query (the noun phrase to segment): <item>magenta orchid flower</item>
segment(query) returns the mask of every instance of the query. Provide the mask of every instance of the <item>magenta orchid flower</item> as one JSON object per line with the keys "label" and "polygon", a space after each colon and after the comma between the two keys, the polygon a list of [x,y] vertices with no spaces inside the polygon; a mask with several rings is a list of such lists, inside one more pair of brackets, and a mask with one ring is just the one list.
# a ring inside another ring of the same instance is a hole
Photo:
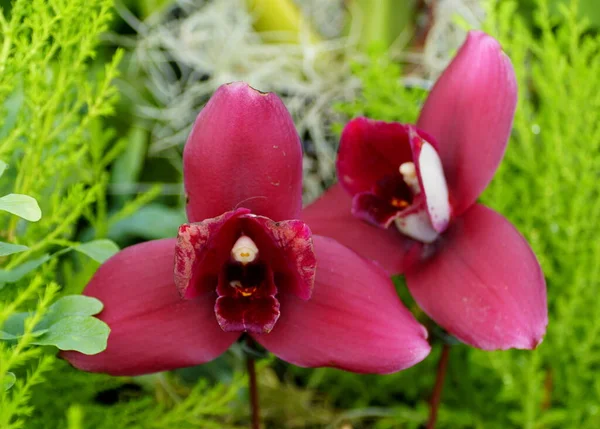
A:
{"label": "magenta orchid flower", "polygon": [[121,375],[135,375],[201,364],[216,358],[245,332],[280,358],[300,366],[332,366],[356,372],[386,373],[400,370],[420,362],[430,351],[426,332],[397,298],[393,285],[383,270],[331,239],[312,235],[306,224],[300,220],[302,184],[302,157],[300,141],[289,113],[276,95],[258,92],[241,82],[220,87],[199,115],[184,150],[184,180],[188,198],[187,211],[189,223],[181,226],[177,238],[153,241],[126,248],[101,266],[83,293],[99,298],[105,306],[99,317],[111,327],[107,350],[91,357],[74,351],[63,354],[73,365],[83,370]]}
{"label": "magenta orchid flower", "polygon": [[422,109],[416,126],[357,118],[348,123],[342,134],[337,162],[338,184],[304,212],[303,218],[315,233],[329,235],[367,257],[377,261],[392,274],[404,273],[409,290],[422,309],[441,326],[465,343],[484,349],[533,348],[542,340],[547,324],[546,288],[544,277],[534,253],[521,235],[503,216],[475,201],[491,179],[504,153],[512,125],[517,97],[516,79],[510,60],[502,51],[497,41],[482,32],[472,31],[452,62],[434,86]]}

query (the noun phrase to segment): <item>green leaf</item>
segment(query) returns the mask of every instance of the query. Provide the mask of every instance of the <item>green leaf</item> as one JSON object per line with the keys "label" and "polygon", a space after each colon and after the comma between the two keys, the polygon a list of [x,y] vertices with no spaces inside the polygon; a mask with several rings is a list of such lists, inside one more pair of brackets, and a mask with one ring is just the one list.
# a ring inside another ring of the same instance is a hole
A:
{"label": "green leaf", "polygon": [[36,200],[32,197],[20,194],[8,194],[0,198],[0,209],[11,213],[31,222],[36,222],[40,220],[42,215],[41,210]]}
{"label": "green leaf", "polygon": [[78,245],[78,246],[73,247],[73,249],[88,256],[98,262],[102,263],[118,252],[120,250],[118,246],[112,241],[107,239],[100,239]]}
{"label": "green leaf", "polygon": [[24,332],[24,324],[25,320],[33,314],[29,312],[21,312],[19,313],[15,313],[10,315],[4,323],[0,332],[0,339],[7,340],[11,340],[16,339],[22,336]]}
{"label": "green leaf", "polygon": [[1,177],[8,166],[4,161],[0,160],[0,177]]}
{"label": "green leaf", "polygon": [[15,283],[50,259],[50,255],[46,254],[41,257],[33,260],[28,261],[16,267],[11,270],[4,270],[0,269],[0,284],[5,283]]}
{"label": "green leaf", "polygon": [[11,372],[7,372],[4,376],[1,383],[0,384],[3,387],[4,391],[8,391],[11,387],[12,388],[16,381],[16,377],[15,374]]}
{"label": "green leaf", "polygon": [[159,204],[150,204],[143,207],[130,216],[115,223],[110,227],[109,234],[110,238],[135,237],[140,237],[146,240],[150,240],[171,237],[178,229],[180,225],[187,222],[185,215],[183,210],[170,208]]}
{"label": "green leaf", "polygon": [[103,305],[101,301],[95,298],[81,295],[69,295],[59,299],[53,304],[49,308],[47,312],[42,319],[38,327],[47,327],[52,325],[67,317],[76,316],[92,316],[101,312],[103,308]]}
{"label": "green leaf", "polygon": [[[15,313],[9,316],[2,327],[2,331],[0,331],[0,340],[15,340],[23,336],[25,329],[25,320],[33,315],[33,312],[21,312],[19,313]],[[44,334],[48,329],[42,329],[39,323],[35,328],[31,335],[35,337]]]}
{"label": "green leaf", "polygon": [[38,345],[52,345],[57,347],[62,350],[75,350],[87,355],[91,355],[99,353],[106,349],[108,336],[111,331],[107,324],[96,318],[87,316],[70,316],[60,320],[48,328],[48,331],[32,343]]}
{"label": "green leaf", "polygon": [[18,337],[10,333],[0,330],[0,340],[13,340],[18,338]]}
{"label": "green leaf", "polygon": [[9,255],[25,251],[29,249],[27,246],[21,245],[2,242],[0,242],[0,257]]}
{"label": "green leaf", "polygon": [[[83,317],[87,317],[95,315],[102,311],[103,305],[101,301],[95,298],[79,295],[69,295],[59,299],[49,307],[46,313],[35,327],[31,335],[38,337],[50,331],[54,325],[58,323],[63,319],[76,316]],[[0,340],[15,340],[19,338],[24,334],[25,328],[25,320],[34,314],[31,312],[19,312],[11,315],[5,322],[0,333]]]}
{"label": "green leaf", "polygon": [[145,159],[147,147],[148,135],[148,131],[142,127],[134,125],[131,129],[126,137],[128,143],[125,150],[115,161],[112,168],[112,182],[116,184],[131,184],[136,182],[140,176]]}

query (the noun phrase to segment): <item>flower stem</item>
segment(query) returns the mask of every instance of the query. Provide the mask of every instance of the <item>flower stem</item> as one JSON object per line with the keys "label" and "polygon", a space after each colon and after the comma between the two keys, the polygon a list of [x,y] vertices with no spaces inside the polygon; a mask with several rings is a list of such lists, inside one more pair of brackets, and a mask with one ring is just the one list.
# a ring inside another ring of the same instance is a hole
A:
{"label": "flower stem", "polygon": [[443,344],[442,350],[438,366],[435,384],[433,390],[430,402],[430,413],[426,428],[429,429],[435,429],[438,411],[441,400],[441,396],[444,384],[445,377],[447,370],[448,361],[450,349],[450,345],[446,344]]}
{"label": "flower stem", "polygon": [[[255,359],[251,355],[247,355],[246,359],[248,375],[248,386],[250,399],[251,421],[251,429],[260,429],[260,412],[258,396],[258,391],[256,377]],[[253,343],[252,339],[248,337],[248,346],[252,347]]]}

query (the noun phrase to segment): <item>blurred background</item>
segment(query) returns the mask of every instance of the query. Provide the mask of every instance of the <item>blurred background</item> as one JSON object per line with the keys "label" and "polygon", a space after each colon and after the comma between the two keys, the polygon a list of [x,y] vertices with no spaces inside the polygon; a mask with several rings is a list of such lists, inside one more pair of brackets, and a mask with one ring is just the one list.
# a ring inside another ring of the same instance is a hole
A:
{"label": "blurred background", "polygon": [[[0,194],[16,193],[34,196],[42,209],[42,220],[33,224],[0,212],[1,240],[29,247],[22,253],[0,256],[0,326],[16,314],[42,313],[59,296],[81,292],[102,258],[68,250],[94,240],[111,240],[121,248],[142,241],[173,236],[185,220],[181,152],[196,115],[217,87],[240,79],[263,91],[277,92],[292,114],[304,147],[305,203],[315,200],[335,179],[334,162],[340,129],[355,115],[414,123],[427,92],[472,28],[482,29],[498,39],[514,64],[519,83],[519,107],[505,160],[482,200],[509,218],[532,244],[547,276],[551,320],[545,341],[534,351],[482,352],[454,342],[428,320],[411,301],[401,278],[395,279],[403,301],[431,331],[433,351],[424,362],[403,372],[385,376],[356,375],[333,369],[306,370],[265,355],[257,364],[261,405],[265,428],[424,428],[442,343],[452,343],[448,372],[440,409],[438,428],[600,428],[600,299],[600,240],[596,239],[600,207],[597,182],[600,176],[600,4],[593,0],[118,0],[2,0],[0,51],[0,159],[10,166],[0,178]],[[130,379],[77,372],[55,356],[56,348],[34,345],[32,336],[13,344],[0,341],[0,345],[0,428],[246,428],[249,422],[243,352],[238,345],[209,365]]]}

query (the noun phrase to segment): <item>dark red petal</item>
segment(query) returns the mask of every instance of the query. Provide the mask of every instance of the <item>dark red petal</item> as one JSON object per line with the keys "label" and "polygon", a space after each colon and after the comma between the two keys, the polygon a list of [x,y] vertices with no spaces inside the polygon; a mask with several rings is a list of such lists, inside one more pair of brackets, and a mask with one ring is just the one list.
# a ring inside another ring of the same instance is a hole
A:
{"label": "dark red petal", "polygon": [[406,272],[407,284],[414,298],[427,314],[445,329],[465,343],[487,350],[515,348],[531,349],[541,342],[547,323],[546,287],[543,274],[534,254],[527,243],[514,227],[501,215],[482,205],[474,205],[461,217],[455,220],[437,244],[439,248],[433,256]]}
{"label": "dark red petal", "polygon": [[310,300],[303,301],[292,295],[281,295],[281,317],[270,334],[252,335],[260,343],[283,360],[304,367],[330,366],[360,373],[390,373],[409,367],[423,360],[429,353],[430,347],[426,340],[427,332],[401,303],[391,282],[383,271],[333,240],[314,235],[315,247],[319,263],[314,294]]}
{"label": "dark red petal", "polygon": [[368,224],[354,217],[351,213],[352,199],[337,183],[315,202],[303,209],[302,218],[315,234],[331,237],[368,259],[374,260],[391,274],[401,274],[407,267],[408,260],[406,256],[410,249],[420,244],[400,234],[395,228],[381,229]]}
{"label": "dark red petal", "polygon": [[202,364],[215,358],[225,351],[237,338],[237,334],[223,332],[217,323],[213,309],[217,294],[209,294],[194,300],[181,300],[173,281],[173,264],[175,239],[165,239],[141,244],[124,249],[101,266],[84,291],[84,295],[96,297],[104,303],[104,308],[98,317],[109,325],[111,329],[106,350],[96,355],[86,355],[76,352],[65,352],[61,355],[77,368],[87,371],[108,373],[114,375],[137,375]]}
{"label": "dark red petal", "polygon": [[275,274],[275,283],[280,291],[294,294],[305,301],[311,297],[314,281],[317,262],[313,248],[311,229],[301,220],[291,220],[276,222],[265,217],[250,215],[245,215],[242,220],[243,231],[254,240],[261,252],[263,258],[269,265]]}
{"label": "dark red petal", "polygon": [[516,79],[510,60],[502,51],[500,46],[496,40],[480,31],[471,31],[461,49],[436,83],[428,97],[420,115],[417,126],[433,136],[437,141],[449,189],[454,216],[459,216],[474,202],[492,178],[503,156],[510,133],[517,99],[517,90]]}
{"label": "dark red petal", "polygon": [[391,123],[359,117],[350,121],[344,128],[341,138],[337,161],[337,174],[340,184],[352,195],[363,192],[370,192],[378,180],[388,175],[398,174],[398,169],[401,164],[412,160],[412,155],[407,133],[406,126],[398,123]]}
{"label": "dark red petal", "polygon": [[352,213],[357,219],[362,220],[376,227],[379,227],[385,229],[389,227],[398,216],[401,210],[390,205],[389,202],[384,200],[380,197],[372,193],[367,192],[354,195],[352,203]]}
{"label": "dark red petal", "polygon": [[233,262],[226,264],[221,273],[217,290],[218,298],[215,305],[215,314],[222,329],[227,332],[240,332],[267,333],[271,331],[280,315],[279,308],[279,302],[275,297],[277,291],[272,270],[267,263],[258,261],[246,265]]}
{"label": "dark red petal", "polygon": [[249,209],[242,208],[225,213],[215,218],[207,219],[202,222],[180,225],[175,252],[174,269],[174,281],[182,297],[190,299],[204,293],[214,291],[217,285],[217,279],[223,265],[228,261],[232,247],[240,233],[240,229],[238,219],[242,216],[249,213]]}
{"label": "dark red petal", "polygon": [[227,332],[235,332],[266,333],[270,332],[275,325],[280,315],[280,305],[277,299],[272,296],[257,298],[236,298],[228,296],[218,297],[215,306],[215,313],[222,329]]}
{"label": "dark red petal", "polygon": [[246,207],[254,213],[278,220],[298,218],[301,208],[302,186],[302,155],[301,144],[292,119],[281,100],[275,94],[259,92],[241,81],[221,86],[199,114],[184,150],[184,181],[188,197],[187,214],[190,222],[196,222],[215,217],[239,207]]}

